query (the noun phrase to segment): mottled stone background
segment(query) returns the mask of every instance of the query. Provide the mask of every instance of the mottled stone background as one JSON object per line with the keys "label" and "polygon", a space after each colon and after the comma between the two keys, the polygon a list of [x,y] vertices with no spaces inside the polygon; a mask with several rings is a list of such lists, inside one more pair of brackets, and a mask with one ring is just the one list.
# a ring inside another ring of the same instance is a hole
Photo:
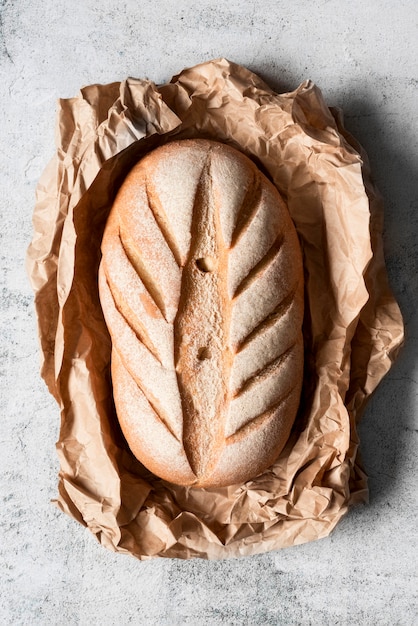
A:
{"label": "mottled stone background", "polygon": [[[0,0],[0,195],[1,313],[0,474],[1,528],[0,551],[0,623],[37,625],[212,624],[414,625],[418,623],[417,574],[417,436],[418,252],[418,147],[417,143],[418,101],[418,6],[415,0],[286,1],[157,0]],[[391,282],[405,316],[407,340],[400,358],[371,401],[361,427],[362,451],[370,482],[370,504],[351,511],[326,540],[255,557],[219,562],[159,560],[143,562],[105,551],[89,533],[49,503],[56,494],[57,461],[54,448],[59,426],[59,411],[39,376],[39,355],[31,290],[24,269],[24,255],[32,233],[31,219],[36,181],[53,153],[56,98],[74,96],[82,85],[120,80],[130,76],[164,82],[184,68],[222,55],[255,71],[279,91],[291,90],[308,77],[320,86],[328,103],[344,109],[347,127],[367,149],[377,183],[386,201],[385,249]]]}

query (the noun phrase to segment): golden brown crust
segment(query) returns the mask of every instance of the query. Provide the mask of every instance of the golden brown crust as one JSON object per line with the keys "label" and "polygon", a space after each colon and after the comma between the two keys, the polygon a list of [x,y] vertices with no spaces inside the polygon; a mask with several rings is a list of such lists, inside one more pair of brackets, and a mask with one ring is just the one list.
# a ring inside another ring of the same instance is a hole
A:
{"label": "golden brown crust", "polygon": [[296,233],[284,204],[275,188],[248,158],[228,146],[205,140],[186,140],[169,144],[152,152],[134,167],[122,186],[111,212],[102,243],[103,257],[99,274],[100,297],[113,344],[112,374],[117,415],[129,445],[137,458],[158,476],[174,483],[208,487],[237,483],[255,477],[275,460],[286,442],[298,408],[303,372],[303,346],[301,328],[303,313],[303,280],[301,256]]}

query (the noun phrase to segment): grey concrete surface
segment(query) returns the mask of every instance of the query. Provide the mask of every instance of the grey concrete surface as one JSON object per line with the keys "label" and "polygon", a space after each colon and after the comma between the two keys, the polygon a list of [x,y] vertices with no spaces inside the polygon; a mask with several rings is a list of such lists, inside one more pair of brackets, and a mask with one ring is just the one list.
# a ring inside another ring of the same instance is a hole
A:
{"label": "grey concrete surface", "polygon": [[[321,1],[187,0],[101,0],[0,0],[0,82],[1,104],[0,145],[1,365],[0,420],[0,623],[37,625],[214,624],[412,625],[418,624],[417,484],[418,298],[418,113],[418,7],[415,0]],[[54,448],[59,426],[59,412],[38,374],[39,358],[32,293],[22,264],[32,231],[31,222],[36,181],[54,151],[54,122],[56,98],[74,96],[82,85],[119,80],[132,76],[164,82],[184,68],[222,55],[255,71],[280,92],[294,88],[307,77],[319,84],[328,103],[344,109],[347,126],[367,149],[377,183],[386,201],[385,249],[390,278],[405,317],[407,340],[401,356],[370,402],[361,427],[361,449],[370,481],[370,504],[351,511],[326,540],[255,557],[219,562],[159,560],[144,562],[107,552],[78,524],[54,508],[50,501],[56,494],[57,461]]]}

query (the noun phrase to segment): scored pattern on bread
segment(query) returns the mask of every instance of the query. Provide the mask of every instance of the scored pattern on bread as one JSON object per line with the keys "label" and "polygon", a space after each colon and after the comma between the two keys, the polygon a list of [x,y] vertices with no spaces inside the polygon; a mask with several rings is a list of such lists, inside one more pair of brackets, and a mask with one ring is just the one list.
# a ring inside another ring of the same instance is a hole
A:
{"label": "scored pattern on bread", "polygon": [[99,273],[100,298],[112,339],[112,375],[116,408],[121,426],[134,455],[158,476],[175,483],[200,486],[218,486],[247,480],[271,465],[287,440],[298,407],[303,370],[303,344],[301,330],[303,311],[303,289],[301,257],[296,234],[286,208],[277,191],[248,158],[230,147],[205,140],[187,140],[166,145],[149,154],[133,168],[120,190],[108,220],[102,244],[103,257]]}
{"label": "scored pattern on bread", "polygon": [[165,321],[167,321],[167,313],[163,295],[158,284],[154,279],[151,273],[147,271],[146,265],[143,261],[140,253],[136,250],[135,245],[131,240],[128,234],[126,234],[122,237],[119,231],[119,241],[122,249],[126,256],[127,260],[132,266],[140,279],[149,296],[160,312]]}
{"label": "scored pattern on bread", "polygon": [[266,317],[248,334],[237,344],[236,352],[239,352],[248,346],[251,342],[256,340],[258,337],[280,321],[294,303],[298,286],[298,283],[293,290],[281,301],[278,304],[272,312],[268,313]]}
{"label": "scored pattern on bread", "polygon": [[244,291],[266,271],[272,263],[276,261],[281,249],[281,245],[283,242],[283,234],[280,235],[273,243],[270,249],[265,255],[249,272],[242,280],[235,290],[233,298],[237,297]]}
{"label": "scored pattern on bread", "polygon": [[254,388],[260,381],[264,380],[278,372],[283,365],[285,360],[290,354],[295,344],[293,343],[287,350],[271,361],[264,365],[257,371],[253,373],[251,377],[247,378],[240,387],[232,392],[232,397],[236,398],[245,392],[247,392]]}
{"label": "scored pattern on bread", "polygon": [[[120,291],[113,279],[110,273],[107,274],[107,283],[111,295],[115,309],[123,316],[126,322],[134,332],[137,338],[157,360],[162,366],[162,361],[157,349],[153,343],[144,324],[135,312],[130,304]],[[161,313],[163,315],[160,308],[153,301],[155,305]],[[132,265],[132,260],[127,256]]]}
{"label": "scored pattern on bread", "polygon": [[290,395],[294,390],[295,385],[293,385],[270,407],[262,413],[236,430],[233,434],[227,436],[226,441],[227,444],[238,442],[244,438],[251,431],[255,431],[262,426],[269,422],[275,415],[278,408]]}

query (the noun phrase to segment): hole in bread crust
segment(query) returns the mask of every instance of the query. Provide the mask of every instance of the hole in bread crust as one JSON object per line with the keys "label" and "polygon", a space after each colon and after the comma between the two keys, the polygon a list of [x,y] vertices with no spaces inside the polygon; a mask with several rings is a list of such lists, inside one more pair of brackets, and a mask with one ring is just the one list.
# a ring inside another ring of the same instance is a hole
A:
{"label": "hole in bread crust", "polygon": [[212,257],[209,256],[196,259],[196,265],[198,269],[202,272],[206,273],[214,271],[215,267],[215,261]]}
{"label": "hole in bread crust", "polygon": [[197,359],[201,361],[206,360],[211,358],[211,353],[208,347],[201,347],[198,351]]}

